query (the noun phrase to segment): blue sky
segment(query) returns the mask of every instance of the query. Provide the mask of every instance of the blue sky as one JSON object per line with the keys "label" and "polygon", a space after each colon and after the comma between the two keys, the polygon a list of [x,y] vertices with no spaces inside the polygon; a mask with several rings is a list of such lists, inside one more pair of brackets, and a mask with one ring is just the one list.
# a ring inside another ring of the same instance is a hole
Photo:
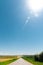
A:
{"label": "blue sky", "polygon": [[[32,14],[30,14],[30,11],[27,7],[26,9],[25,0],[6,0],[8,1],[4,0],[0,0],[0,55],[8,55],[12,54],[10,55],[23,54],[32,54],[39,53],[43,51],[43,11],[41,11],[38,17],[36,17]],[[27,24],[24,23],[27,21],[28,17],[30,17],[30,19],[29,19]]]}

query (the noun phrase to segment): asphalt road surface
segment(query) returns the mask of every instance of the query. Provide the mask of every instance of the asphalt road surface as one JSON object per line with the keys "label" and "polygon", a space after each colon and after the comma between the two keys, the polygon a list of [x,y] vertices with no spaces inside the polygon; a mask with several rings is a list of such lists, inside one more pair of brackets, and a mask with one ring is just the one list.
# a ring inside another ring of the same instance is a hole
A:
{"label": "asphalt road surface", "polygon": [[13,62],[10,64],[8,65],[34,65],[32,64],[31,63],[24,60],[24,59],[21,58],[17,60],[18,61]]}

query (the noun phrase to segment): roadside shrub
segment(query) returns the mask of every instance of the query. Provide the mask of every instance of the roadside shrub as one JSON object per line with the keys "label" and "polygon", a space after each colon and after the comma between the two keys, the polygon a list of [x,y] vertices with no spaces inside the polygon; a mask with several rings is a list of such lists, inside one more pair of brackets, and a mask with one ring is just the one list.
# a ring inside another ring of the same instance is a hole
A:
{"label": "roadside shrub", "polygon": [[39,56],[40,62],[43,62],[43,51]]}
{"label": "roadside shrub", "polygon": [[39,61],[39,56],[37,55],[34,56],[35,61]]}
{"label": "roadside shrub", "polygon": [[41,54],[37,55],[34,56],[34,60],[36,61],[43,62],[43,51]]}

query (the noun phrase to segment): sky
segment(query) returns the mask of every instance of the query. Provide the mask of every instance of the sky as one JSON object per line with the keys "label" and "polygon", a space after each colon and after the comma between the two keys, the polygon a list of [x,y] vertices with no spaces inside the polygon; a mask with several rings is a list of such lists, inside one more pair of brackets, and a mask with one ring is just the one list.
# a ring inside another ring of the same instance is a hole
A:
{"label": "sky", "polygon": [[22,54],[20,55],[25,54],[35,54],[39,53],[43,51],[43,9],[40,13],[39,11],[38,14],[34,14],[36,13],[30,11],[29,7],[27,7],[26,1],[28,0],[0,0],[0,55],[18,55]]}

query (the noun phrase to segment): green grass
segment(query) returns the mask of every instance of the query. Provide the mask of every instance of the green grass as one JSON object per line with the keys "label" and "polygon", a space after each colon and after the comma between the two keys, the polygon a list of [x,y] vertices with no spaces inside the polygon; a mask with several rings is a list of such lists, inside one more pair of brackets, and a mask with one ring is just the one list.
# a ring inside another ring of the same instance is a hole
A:
{"label": "green grass", "polygon": [[14,59],[4,62],[0,62],[0,65],[7,65],[17,60],[18,59]]}
{"label": "green grass", "polygon": [[33,59],[35,58],[25,57],[25,56],[22,58],[33,64],[34,65],[43,65],[43,62],[37,62]]}

